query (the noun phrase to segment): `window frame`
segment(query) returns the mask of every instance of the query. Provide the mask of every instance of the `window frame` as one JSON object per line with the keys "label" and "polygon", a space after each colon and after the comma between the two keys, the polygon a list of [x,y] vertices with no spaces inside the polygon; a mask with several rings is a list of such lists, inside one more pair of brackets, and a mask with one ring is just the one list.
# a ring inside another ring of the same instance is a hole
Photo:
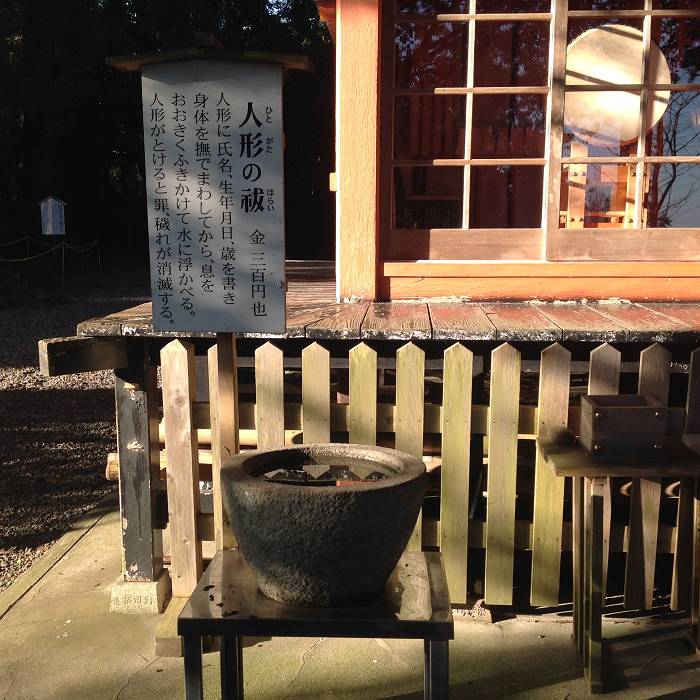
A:
{"label": "window frame", "polygon": [[[700,10],[673,10],[653,9],[653,0],[644,0],[644,8],[636,10],[568,10],[568,0],[552,0],[551,12],[485,13],[476,11],[476,0],[469,0],[468,12],[458,14],[409,15],[397,13],[394,8],[384,14],[381,29],[379,166],[380,170],[379,251],[381,261],[529,260],[534,261],[573,261],[700,260],[700,228],[645,228],[643,224],[645,168],[654,163],[700,163],[700,156],[648,156],[646,118],[649,95],[657,90],[700,92],[700,84],[653,85],[648,81],[653,18],[700,18]],[[634,85],[605,85],[605,91],[634,90],[640,93],[639,135],[636,155],[628,157],[563,157],[565,93],[593,90],[591,86],[565,85],[567,37],[569,19],[642,19],[644,68],[642,82]],[[394,88],[394,28],[396,23],[426,23],[435,22],[467,23],[468,34],[466,87],[454,88]],[[546,86],[474,87],[476,25],[481,22],[545,22],[549,24],[548,82]],[[546,96],[545,148],[542,158],[471,158],[474,96],[480,94],[540,94]],[[562,167],[588,163],[610,163],[634,165],[636,169],[634,208],[631,221],[626,227],[603,229],[560,226]],[[463,159],[394,159],[394,100],[401,95],[459,95],[465,98],[465,142]],[[498,165],[544,167],[541,228],[469,228],[471,168]],[[400,229],[393,226],[394,201],[393,168],[412,165],[459,166],[464,168],[462,229]],[[674,246],[667,246],[670,231],[673,235]]]}

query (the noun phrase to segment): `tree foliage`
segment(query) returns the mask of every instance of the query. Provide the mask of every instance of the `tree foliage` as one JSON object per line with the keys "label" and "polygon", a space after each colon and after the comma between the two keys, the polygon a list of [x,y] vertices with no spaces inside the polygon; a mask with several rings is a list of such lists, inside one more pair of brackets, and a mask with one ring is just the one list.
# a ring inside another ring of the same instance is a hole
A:
{"label": "tree foliage", "polygon": [[0,4],[0,83],[3,93],[0,100],[0,202],[5,216],[0,241],[39,232],[38,201],[50,193],[66,201],[68,238],[77,242],[98,237],[108,252],[143,263],[146,249],[145,188],[139,75],[119,73],[105,64],[105,57],[192,47],[197,32],[212,33],[228,50],[247,49],[306,54],[315,66],[312,74],[289,73],[285,87],[285,106],[288,257],[332,255],[332,200],[327,187],[328,172],[332,169],[333,127],[332,44],[324,25],[319,22],[314,0],[3,0]]}

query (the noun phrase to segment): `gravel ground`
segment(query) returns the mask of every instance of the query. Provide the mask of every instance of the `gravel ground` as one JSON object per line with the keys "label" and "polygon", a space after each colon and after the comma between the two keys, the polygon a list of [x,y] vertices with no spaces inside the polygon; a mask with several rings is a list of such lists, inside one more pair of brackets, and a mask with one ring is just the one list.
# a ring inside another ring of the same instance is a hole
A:
{"label": "gravel ground", "polygon": [[144,302],[143,283],[127,284],[121,282],[119,286],[106,283],[97,288],[66,289],[62,301],[33,301],[14,308],[0,309],[0,326],[3,330],[0,346],[0,590],[5,588],[51,546],[74,522],[115,487],[103,477],[107,453],[116,449],[112,372],[108,371],[44,378],[38,372],[37,340],[44,338],[74,335],[77,323],[88,318],[113,312]]}

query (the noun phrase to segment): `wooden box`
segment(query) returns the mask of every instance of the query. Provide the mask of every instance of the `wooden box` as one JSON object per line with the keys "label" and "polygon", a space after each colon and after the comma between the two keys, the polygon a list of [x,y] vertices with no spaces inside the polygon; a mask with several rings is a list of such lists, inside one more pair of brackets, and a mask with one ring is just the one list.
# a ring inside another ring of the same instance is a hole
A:
{"label": "wooden box", "polygon": [[630,461],[640,458],[646,459],[663,456],[663,442],[666,436],[666,408],[661,404],[642,395],[583,395],[581,399],[580,443],[589,452],[592,459],[610,461]]}

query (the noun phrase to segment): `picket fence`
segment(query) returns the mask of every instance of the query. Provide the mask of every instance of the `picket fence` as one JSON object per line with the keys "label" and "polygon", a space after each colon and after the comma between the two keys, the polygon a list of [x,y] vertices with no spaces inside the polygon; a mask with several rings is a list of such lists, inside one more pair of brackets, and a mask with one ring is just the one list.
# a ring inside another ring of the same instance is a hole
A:
{"label": "picket fence", "polygon": [[[514,564],[518,550],[531,550],[530,605],[551,606],[572,600],[567,592],[560,601],[561,552],[571,549],[571,523],[564,519],[569,492],[564,479],[555,477],[539,454],[535,455],[531,519],[516,519],[516,501],[526,490],[520,477],[523,444],[560,426],[578,427],[578,405],[571,401],[572,367],[570,351],[556,343],[540,352],[537,405],[521,404],[522,354],[510,344],[502,344],[482,359],[458,342],[445,350],[441,361],[429,361],[427,377],[425,351],[411,341],[398,349],[393,359],[382,357],[364,341],[349,348],[345,364],[316,341],[302,349],[299,373],[285,369],[284,351],[268,341],[257,348],[254,359],[254,387],[237,386],[242,370],[234,372],[235,342],[224,334],[208,351],[209,401],[197,401],[194,346],[176,339],[161,350],[163,409],[162,437],[165,443],[173,596],[189,596],[202,572],[202,540],[214,540],[219,548],[232,543],[221,505],[218,472],[227,452],[237,449],[239,438],[245,445],[271,448],[294,442],[346,441],[367,444],[386,444],[427,460],[439,498],[439,522],[423,517],[424,547],[438,547],[443,555],[453,605],[468,602],[468,549],[485,549],[483,592],[486,605],[513,605]],[[650,608],[657,553],[674,553],[672,606],[687,608],[691,589],[694,484],[686,482],[666,491],[676,494],[678,502],[676,524],[659,524],[662,481],[642,479],[631,483],[629,522],[620,524],[611,515],[611,483],[606,496],[606,563],[609,551],[627,551],[629,600],[642,601]],[[672,354],[657,343],[640,352],[638,391],[668,404]],[[587,392],[597,394],[619,393],[621,352],[605,343],[589,352]],[[199,481],[212,478],[214,489],[214,515],[199,514]],[[685,408],[669,408],[669,433],[683,432]],[[470,516],[470,506],[481,497],[485,497],[485,517]],[[700,350],[693,353],[690,372],[696,383],[700,370]],[[488,402],[472,403],[473,386]],[[442,387],[440,402],[434,400],[436,384]],[[483,359],[489,372],[480,373]],[[234,429],[236,415],[241,432]],[[483,480],[474,478],[483,469]],[[345,371],[345,380],[335,381]]]}

